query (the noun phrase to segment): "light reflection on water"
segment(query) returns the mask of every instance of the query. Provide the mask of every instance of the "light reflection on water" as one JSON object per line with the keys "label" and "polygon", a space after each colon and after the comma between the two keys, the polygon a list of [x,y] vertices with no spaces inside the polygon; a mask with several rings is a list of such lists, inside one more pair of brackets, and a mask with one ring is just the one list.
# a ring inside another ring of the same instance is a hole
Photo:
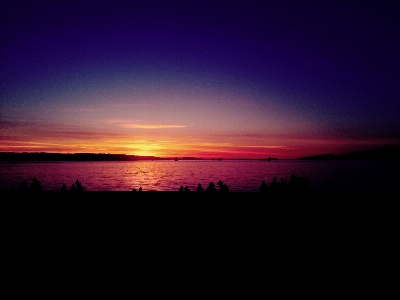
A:
{"label": "light reflection on water", "polygon": [[309,178],[309,186],[317,189],[320,182],[325,183],[329,181],[333,184],[337,191],[354,192],[375,191],[378,187],[385,191],[399,191],[399,177],[398,172],[400,165],[400,161],[266,161],[208,161],[147,161],[125,162],[36,162],[0,163],[0,190],[9,190],[14,185],[17,189],[20,182],[25,179],[31,184],[33,178],[37,178],[41,184],[44,190],[59,190],[64,182],[69,188],[78,178],[85,190],[102,191],[130,191],[134,188],[142,187],[144,191],[178,191],[180,186],[188,186],[191,191],[195,191],[199,182],[205,189],[211,181],[216,184],[220,180],[227,184],[231,191],[258,191],[262,180],[266,181],[268,185],[272,182],[273,177],[282,178],[288,183],[290,179],[290,175],[305,176]]}

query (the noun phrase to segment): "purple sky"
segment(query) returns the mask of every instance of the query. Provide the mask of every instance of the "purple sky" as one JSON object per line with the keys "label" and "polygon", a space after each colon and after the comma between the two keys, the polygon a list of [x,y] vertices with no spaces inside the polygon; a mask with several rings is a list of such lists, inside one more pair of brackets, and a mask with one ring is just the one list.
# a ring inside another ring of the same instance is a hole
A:
{"label": "purple sky", "polygon": [[341,153],[400,143],[400,2],[392,1],[87,1],[6,1],[0,3],[0,81],[1,85],[0,104],[0,151],[113,152],[160,156],[173,155],[240,157],[297,157],[325,153]]}

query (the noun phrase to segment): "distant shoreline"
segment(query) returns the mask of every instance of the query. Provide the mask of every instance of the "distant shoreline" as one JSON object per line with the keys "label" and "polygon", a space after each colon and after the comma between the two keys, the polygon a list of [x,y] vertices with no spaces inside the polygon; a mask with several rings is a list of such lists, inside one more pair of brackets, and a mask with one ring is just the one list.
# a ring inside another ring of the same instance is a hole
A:
{"label": "distant shoreline", "polygon": [[372,150],[368,150],[357,152],[349,153],[340,155],[330,154],[324,154],[299,158],[299,160],[400,160],[400,146],[389,146],[378,149]]}
{"label": "distant shoreline", "polygon": [[[277,161],[278,158],[232,158],[228,159],[216,158],[179,157],[166,157],[144,156],[121,154],[86,153],[57,153],[35,152],[24,152],[20,153],[16,152],[0,152],[0,162],[55,162],[78,161],[90,162],[91,161],[150,161],[211,161]],[[296,160],[298,159],[278,159],[280,160]]]}
{"label": "distant shoreline", "polygon": [[[164,158],[152,156],[143,156],[120,154],[113,154],[91,153],[73,153],[69,154],[59,153],[31,152],[33,153],[23,152],[25,153],[7,152],[0,152],[0,161],[16,162],[23,161],[49,162],[82,161],[127,161],[150,160],[174,160],[174,158]],[[189,159],[189,158],[181,158],[184,159]],[[190,158],[193,159],[197,158]]]}
{"label": "distant shoreline", "polygon": [[224,160],[233,161],[270,161],[317,160],[400,160],[400,146],[390,146],[374,150],[369,150],[339,155],[333,154],[323,154],[298,158],[258,158],[231,158],[227,159],[217,158],[178,157],[167,157],[145,156],[122,154],[90,153],[58,153],[36,152],[0,152],[0,162],[54,162],[77,161],[144,161],[173,161],[188,160],[211,161],[220,161]]}

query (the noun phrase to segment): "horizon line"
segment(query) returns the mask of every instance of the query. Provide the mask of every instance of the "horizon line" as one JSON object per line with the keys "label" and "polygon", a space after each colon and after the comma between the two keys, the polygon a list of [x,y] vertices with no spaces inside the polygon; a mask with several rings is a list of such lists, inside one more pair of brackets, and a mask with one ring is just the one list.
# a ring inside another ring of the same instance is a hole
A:
{"label": "horizon line", "polygon": [[30,152],[24,151],[20,152],[10,151],[0,151],[0,154],[35,154],[68,155],[98,155],[121,156],[129,156],[141,158],[148,158],[165,159],[165,160],[169,159],[173,160],[177,158],[187,160],[193,159],[200,160],[198,159],[205,160],[279,160],[287,160],[300,159],[298,158],[286,158],[268,157],[262,158],[248,157],[226,158],[219,157],[219,156],[212,157],[180,156],[165,156],[145,155],[141,155],[122,153],[87,152],[70,152],[66,153],[60,152],[41,152],[43,151],[36,152],[34,151]]}
{"label": "horizon line", "polygon": [[[126,157],[126,158],[130,157],[134,158],[147,160],[151,159],[164,160],[218,160],[216,161],[225,160],[266,160],[270,161],[275,160],[290,160],[319,159],[328,156],[337,157],[335,158],[345,157],[351,155],[362,155],[363,153],[370,152],[378,151],[383,149],[398,148],[400,147],[400,145],[393,145],[389,146],[386,146],[374,149],[358,151],[359,152],[351,152],[343,154],[324,153],[315,155],[292,158],[264,157],[241,157],[225,158],[218,156],[213,157],[207,156],[208,157],[184,156],[165,156],[145,155],[141,155],[122,153],[86,152],[67,152],[69,153],[57,152],[31,151],[32,152],[24,151],[20,152],[10,151],[0,151],[0,155],[13,155],[11,154],[20,155],[50,155],[71,156],[78,155],[95,156]],[[1,159],[2,161],[9,160],[2,157]]]}

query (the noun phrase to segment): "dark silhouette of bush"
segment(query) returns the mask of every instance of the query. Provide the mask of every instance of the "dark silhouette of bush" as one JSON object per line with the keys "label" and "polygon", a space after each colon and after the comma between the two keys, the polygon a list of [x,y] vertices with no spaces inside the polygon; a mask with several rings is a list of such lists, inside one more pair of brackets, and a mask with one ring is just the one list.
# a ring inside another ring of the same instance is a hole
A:
{"label": "dark silhouette of bush", "polygon": [[223,192],[224,193],[229,192],[229,189],[227,185],[225,184],[220,180],[218,183],[219,188],[219,192]]}
{"label": "dark silhouette of bush", "polygon": [[35,178],[33,178],[33,181],[30,187],[30,190],[33,192],[38,192],[42,191],[42,187],[38,180]]}
{"label": "dark silhouette of bush", "polygon": [[207,188],[206,187],[206,192],[213,193],[213,192],[217,192],[217,190],[216,190],[214,182],[210,182]]}

